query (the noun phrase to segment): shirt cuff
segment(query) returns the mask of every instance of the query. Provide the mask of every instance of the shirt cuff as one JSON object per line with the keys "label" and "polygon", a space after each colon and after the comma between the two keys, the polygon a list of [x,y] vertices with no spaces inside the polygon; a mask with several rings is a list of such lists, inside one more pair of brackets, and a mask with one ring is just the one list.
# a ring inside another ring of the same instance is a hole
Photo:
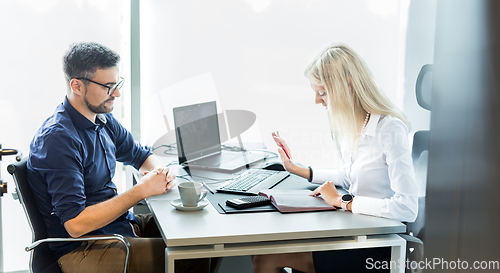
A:
{"label": "shirt cuff", "polygon": [[384,205],[385,205],[385,201],[382,199],[361,196],[357,196],[353,198],[352,205],[351,204],[352,213],[360,214],[364,214],[376,216],[381,217],[381,210]]}

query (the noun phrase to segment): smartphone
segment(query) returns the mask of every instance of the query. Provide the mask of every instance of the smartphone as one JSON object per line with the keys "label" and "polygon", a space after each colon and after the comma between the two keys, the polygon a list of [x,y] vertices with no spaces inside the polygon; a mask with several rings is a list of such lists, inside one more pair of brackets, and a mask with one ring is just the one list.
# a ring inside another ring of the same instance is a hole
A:
{"label": "smartphone", "polygon": [[249,197],[245,197],[237,199],[231,199],[226,201],[226,205],[238,209],[243,209],[253,207],[261,206],[271,204],[271,200],[266,197],[262,196],[253,196]]}

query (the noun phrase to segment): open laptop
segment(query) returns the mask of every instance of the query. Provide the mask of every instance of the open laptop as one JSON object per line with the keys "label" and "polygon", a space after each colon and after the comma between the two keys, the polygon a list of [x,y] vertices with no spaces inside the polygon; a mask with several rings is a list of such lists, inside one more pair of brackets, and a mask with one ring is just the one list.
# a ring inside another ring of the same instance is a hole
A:
{"label": "open laptop", "polygon": [[173,112],[179,164],[183,166],[215,169],[227,171],[237,170],[257,161],[265,159],[267,155],[259,152],[231,151],[222,150],[221,145],[218,120],[216,105],[215,101],[173,108]]}

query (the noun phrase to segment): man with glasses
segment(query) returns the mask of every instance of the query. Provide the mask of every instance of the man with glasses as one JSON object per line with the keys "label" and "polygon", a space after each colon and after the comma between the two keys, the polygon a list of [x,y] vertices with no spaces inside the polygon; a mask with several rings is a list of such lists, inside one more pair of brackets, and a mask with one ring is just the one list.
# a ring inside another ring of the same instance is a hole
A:
{"label": "man with glasses", "polygon": [[[148,150],[135,141],[130,133],[110,113],[113,109],[116,97],[120,97],[124,79],[119,76],[118,65],[120,58],[118,54],[99,44],[93,43],[80,43],[72,45],[63,58],[65,75],[68,85],[67,96],[52,115],[42,125],[31,142],[28,163],[28,179],[47,228],[49,237],[79,237],[85,235],[118,234],[126,236],[130,243],[129,272],[163,272],[165,268],[165,245],[151,215],[135,215],[128,210],[144,198],[164,193],[173,188],[175,176]],[[50,247],[59,259],[59,264],[63,272],[123,272],[125,252],[122,244],[115,241],[94,241],[92,242],[69,242],[51,243]],[[138,184],[122,194],[117,194],[117,188],[112,181],[115,171],[117,160],[138,169],[144,176]],[[176,261],[176,272],[216,272],[221,260],[199,259]]]}

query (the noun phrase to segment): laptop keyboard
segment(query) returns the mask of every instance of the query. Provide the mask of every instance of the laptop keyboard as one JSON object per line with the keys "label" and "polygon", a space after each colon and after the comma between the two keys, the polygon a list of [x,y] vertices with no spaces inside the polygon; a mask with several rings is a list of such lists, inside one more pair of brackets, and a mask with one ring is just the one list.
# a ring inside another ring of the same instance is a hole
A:
{"label": "laptop keyboard", "polygon": [[243,191],[243,192],[247,191],[259,183],[263,181],[277,172],[275,171],[259,169],[250,169],[245,172],[238,177],[229,183],[220,188],[221,190],[236,191]]}

